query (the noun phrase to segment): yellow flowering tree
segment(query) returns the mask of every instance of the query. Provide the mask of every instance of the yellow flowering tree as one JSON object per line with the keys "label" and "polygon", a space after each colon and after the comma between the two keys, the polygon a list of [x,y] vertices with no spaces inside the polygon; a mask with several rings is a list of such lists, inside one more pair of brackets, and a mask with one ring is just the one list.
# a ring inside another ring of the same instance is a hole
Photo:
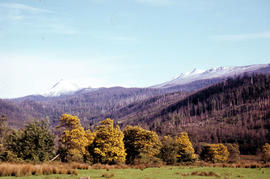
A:
{"label": "yellow flowering tree", "polygon": [[205,161],[209,161],[214,163],[221,162],[226,162],[228,159],[229,153],[226,146],[222,144],[206,144],[202,147],[202,151],[200,155],[201,159]]}
{"label": "yellow flowering tree", "polygon": [[[77,116],[73,116],[68,114],[63,114],[60,120],[59,128],[63,128],[64,129],[61,136],[60,140],[60,144],[59,151],[61,158],[62,161],[82,161],[84,157],[87,153],[86,146],[90,145],[89,144],[89,139],[88,141],[86,133],[85,131],[81,125],[80,120]],[[90,135],[90,131],[88,131],[88,135]]]}
{"label": "yellow flowering tree", "polygon": [[266,162],[269,162],[270,160],[270,146],[267,142],[262,148],[262,160]]}
{"label": "yellow flowering tree", "polygon": [[176,145],[178,146],[177,157],[177,161],[179,162],[183,162],[194,161],[196,158],[192,144],[189,139],[188,134],[187,132],[181,132],[179,136],[176,139]]}
{"label": "yellow flowering tree", "polygon": [[123,140],[124,136],[122,132],[119,127],[119,126],[114,127],[113,124],[113,120],[112,120],[108,118],[105,120],[100,122],[100,125],[96,127],[95,133],[95,137],[94,137],[92,145],[89,147],[89,151],[93,158],[94,163],[113,164],[120,163],[124,163],[126,159],[126,154]]}
{"label": "yellow flowering tree", "polygon": [[124,141],[127,154],[127,164],[142,163],[157,162],[158,160],[156,156],[160,153],[161,143],[159,139],[157,134],[155,132],[146,130],[138,126],[127,126],[124,130]]}

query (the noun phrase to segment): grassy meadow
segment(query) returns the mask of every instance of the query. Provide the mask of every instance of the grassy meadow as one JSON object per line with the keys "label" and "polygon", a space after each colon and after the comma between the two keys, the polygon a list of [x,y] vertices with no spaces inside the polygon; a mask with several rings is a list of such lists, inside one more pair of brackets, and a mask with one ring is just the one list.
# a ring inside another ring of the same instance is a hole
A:
{"label": "grassy meadow", "polygon": [[[95,178],[96,179],[108,178],[121,179],[175,179],[179,179],[184,178],[182,179],[195,178],[193,179],[214,178],[235,179],[239,178],[252,179],[258,179],[256,178],[265,179],[270,179],[270,168],[233,168],[211,167],[175,166],[164,166],[159,168],[152,168],[138,169],[134,168],[118,169],[98,169],[78,170],[77,175],[71,174],[68,175],[66,174],[40,175],[41,176],[30,176],[18,177],[24,179],[64,179],[64,178],[69,179],[77,179],[81,177],[85,177],[90,176],[91,179]],[[1,179],[6,179],[19,178],[14,176],[7,177],[1,177]]]}

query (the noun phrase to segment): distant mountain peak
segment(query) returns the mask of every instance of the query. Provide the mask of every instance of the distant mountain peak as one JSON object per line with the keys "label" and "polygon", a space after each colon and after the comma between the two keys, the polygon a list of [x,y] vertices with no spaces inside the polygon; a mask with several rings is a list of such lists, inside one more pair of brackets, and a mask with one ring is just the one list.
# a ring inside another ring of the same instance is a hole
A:
{"label": "distant mountain peak", "polygon": [[195,68],[191,71],[190,75],[191,74],[196,74],[201,72],[202,70]]}
{"label": "distant mountain peak", "polygon": [[231,77],[242,74],[247,73],[254,72],[257,70],[270,66],[270,64],[259,64],[257,65],[240,66],[228,67],[215,67],[205,70],[194,69],[190,72],[184,73],[182,73],[177,77],[170,81],[157,85],[150,87],[153,88],[167,88],[179,85],[183,85],[196,81],[200,80],[204,80],[218,78],[224,78]]}
{"label": "distant mountain peak", "polygon": [[52,88],[46,93],[42,96],[58,96],[72,94],[77,91],[86,88],[92,88],[89,86],[84,86],[80,85],[77,83],[73,81],[61,79],[55,84],[54,84]]}
{"label": "distant mountain peak", "polygon": [[[225,78],[237,76],[245,73],[249,73],[258,72],[263,69],[267,68],[267,72],[269,72],[270,74],[270,64],[260,64],[256,65],[241,66],[227,67],[214,67],[206,70],[202,70],[194,68],[191,72],[182,73],[178,76],[167,82],[153,86],[149,87],[152,88],[169,88],[179,86],[187,85],[197,81],[198,82],[202,80],[225,79]],[[77,92],[82,93],[87,91],[88,92],[96,89],[90,87],[90,85],[87,85],[88,80],[83,82],[82,84],[80,80],[74,82],[69,80],[60,79],[57,83],[54,84],[52,88],[48,90],[49,91],[42,95],[44,96],[48,96],[48,97],[65,95],[69,95],[73,94]]]}

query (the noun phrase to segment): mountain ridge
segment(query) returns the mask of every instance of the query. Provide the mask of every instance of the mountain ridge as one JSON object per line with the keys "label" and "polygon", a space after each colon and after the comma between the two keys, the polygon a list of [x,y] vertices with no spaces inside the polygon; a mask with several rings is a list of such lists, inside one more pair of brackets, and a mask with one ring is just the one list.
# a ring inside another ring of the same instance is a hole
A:
{"label": "mountain ridge", "polygon": [[152,88],[167,88],[179,85],[184,85],[195,81],[202,80],[207,80],[216,78],[225,79],[225,78],[237,76],[246,73],[252,73],[264,68],[270,67],[270,64],[257,64],[253,65],[241,66],[223,67],[211,68],[206,70],[202,70],[194,69],[193,71],[185,73],[181,73],[179,76],[172,80],[156,85],[150,87]]}
{"label": "mountain ridge", "polygon": [[258,147],[270,141],[270,75],[257,74],[240,76],[236,78],[230,78],[225,81],[200,90],[191,94],[173,99],[173,95],[164,98],[160,105],[158,101],[161,99],[149,99],[138,103],[132,104],[120,110],[114,112],[111,116],[122,128],[128,125],[139,125],[147,129],[155,131],[160,135],[175,135],[182,131],[188,132],[195,145],[196,150],[200,150],[200,142],[217,143],[239,143],[240,149],[243,154],[255,154]]}
{"label": "mountain ridge", "polygon": [[[80,118],[85,126],[93,125],[97,122],[107,117],[110,117],[117,120],[121,119],[128,113],[129,118],[133,119],[134,117],[142,115],[143,116],[150,117],[153,110],[160,110],[161,108],[165,108],[188,95],[192,94],[216,84],[223,82],[227,79],[225,78],[214,78],[210,79],[205,79],[194,81],[190,83],[182,85],[178,85],[166,88],[124,88],[120,87],[102,88],[84,88],[65,95],[55,96],[50,96],[46,97],[41,95],[32,95],[19,98],[2,100],[2,106],[7,106],[0,109],[0,114],[6,115],[11,120],[10,124],[14,125],[15,127],[22,126],[27,120],[35,118],[40,119],[48,118],[51,122],[53,126],[56,125],[61,115],[65,113],[76,115]],[[257,73],[270,74],[270,68],[268,64],[262,66],[264,67],[246,74],[251,75]],[[192,74],[198,74],[203,72],[197,70],[193,70]],[[220,67],[219,71],[225,69]],[[209,71],[214,71],[210,69]]]}
{"label": "mountain ridge", "polygon": [[[155,88],[168,89],[168,91],[173,92],[178,90],[191,91],[185,86],[192,86],[191,89],[197,90],[194,84],[194,82],[203,80],[221,81],[229,77],[237,76],[246,73],[251,73],[256,72],[264,68],[270,68],[270,64],[256,64],[254,65],[241,66],[223,67],[214,67],[206,70],[194,69],[190,72],[182,73],[178,76],[172,80],[163,83],[148,87],[149,88]],[[58,97],[62,95],[72,95],[79,92],[83,93],[84,92],[88,92],[97,90],[100,88],[91,88],[90,84],[86,85],[86,84],[82,85],[77,82],[68,80],[62,79],[55,84],[51,89],[45,93],[40,95],[47,97]],[[104,87],[99,87],[102,88]]]}

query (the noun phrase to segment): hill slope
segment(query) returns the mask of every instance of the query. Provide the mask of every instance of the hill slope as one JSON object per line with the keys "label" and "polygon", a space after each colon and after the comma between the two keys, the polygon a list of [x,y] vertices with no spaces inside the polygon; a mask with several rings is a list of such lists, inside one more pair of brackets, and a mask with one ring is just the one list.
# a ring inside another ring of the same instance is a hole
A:
{"label": "hill slope", "polygon": [[[166,88],[123,88],[119,87],[107,88],[102,88],[91,90],[87,88],[76,91],[69,95],[62,95],[54,97],[34,96],[35,95],[9,100],[0,100],[0,115],[6,115],[9,120],[9,124],[13,127],[22,127],[25,122],[30,119],[35,118],[39,119],[48,118],[53,126],[57,125],[60,117],[63,113],[68,113],[79,116],[84,126],[93,126],[100,120],[110,117],[119,123],[123,127],[130,124],[134,125],[138,125],[155,131],[162,135],[169,134],[176,134],[181,131],[188,131],[197,149],[200,147],[199,142],[239,142],[242,151],[256,153],[256,148],[270,139],[269,130],[270,107],[269,104],[269,75],[252,75],[254,76],[235,77],[226,81],[222,78],[205,79],[194,81],[188,84],[173,86]],[[259,69],[258,73],[270,73],[270,67],[266,65],[265,67]],[[191,91],[195,91],[191,95],[187,96]]]}
{"label": "hill slope", "polygon": [[[144,127],[155,131],[162,135],[171,134],[176,134],[181,131],[188,131],[197,149],[199,149],[199,142],[209,142],[213,143],[222,142],[239,142],[241,151],[245,153],[255,153],[258,147],[270,140],[270,75],[253,75],[240,77],[228,80],[197,92],[185,98],[179,97],[176,94],[177,99],[172,100],[173,104],[169,104],[168,100],[164,100],[166,104],[161,104],[152,109],[145,108],[142,109],[138,107],[145,102],[130,105],[126,108],[133,108],[132,113],[123,113],[126,109],[122,109],[116,112],[116,116],[112,115],[122,127],[130,124],[135,125],[139,124]],[[140,110],[134,112],[134,106]],[[154,104],[148,104],[149,107]],[[151,101],[152,99],[146,100]]]}
{"label": "hill slope", "polygon": [[79,91],[72,95],[65,95],[54,97],[33,96],[29,96],[21,98],[10,100],[0,100],[0,114],[7,116],[9,123],[12,127],[22,127],[27,120],[35,118],[40,119],[48,118],[53,126],[57,125],[60,118],[63,113],[67,113],[79,116],[79,117],[84,125],[87,126],[93,123],[93,119],[99,116],[110,113],[121,108],[130,104],[131,103],[138,102],[142,100],[162,94],[163,94],[163,91],[158,89],[138,88],[128,88],[115,87],[111,88],[101,88],[97,90],[93,91],[85,91],[83,92]]}

